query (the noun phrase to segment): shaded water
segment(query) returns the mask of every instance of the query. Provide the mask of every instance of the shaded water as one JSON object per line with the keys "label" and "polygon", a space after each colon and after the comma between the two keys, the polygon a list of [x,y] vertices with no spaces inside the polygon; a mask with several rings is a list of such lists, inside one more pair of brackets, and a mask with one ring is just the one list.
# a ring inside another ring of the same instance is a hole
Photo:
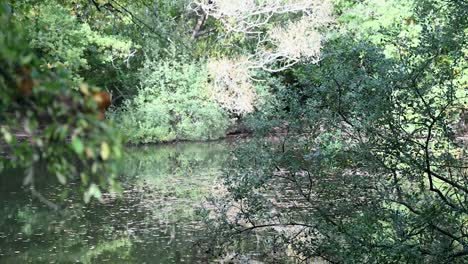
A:
{"label": "shaded water", "polygon": [[0,263],[205,263],[209,262],[208,257],[197,244],[197,239],[203,237],[203,230],[195,213],[195,208],[201,204],[205,196],[210,194],[217,185],[217,181],[229,152],[228,143],[217,142],[215,143],[192,143],[134,148],[129,149],[129,154],[122,165],[120,180],[124,190],[121,198],[116,198],[109,195],[105,196],[103,203],[95,202],[86,205],[82,204],[82,197],[76,193],[77,185],[67,194],[66,201],[61,198],[63,188],[45,176],[40,191],[51,200],[62,205],[60,212],[54,212],[32,197],[29,192],[21,189],[21,179],[18,172],[8,171],[0,174],[0,198],[2,202],[0,209]]}

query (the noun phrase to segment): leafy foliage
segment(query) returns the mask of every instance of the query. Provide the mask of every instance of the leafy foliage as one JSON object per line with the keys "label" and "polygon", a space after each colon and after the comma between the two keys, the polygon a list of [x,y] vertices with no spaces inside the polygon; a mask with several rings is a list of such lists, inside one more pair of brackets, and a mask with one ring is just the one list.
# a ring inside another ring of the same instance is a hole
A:
{"label": "leafy foliage", "polygon": [[211,99],[207,84],[207,75],[203,64],[194,62],[160,61],[148,61],[140,73],[141,85],[137,96],[128,102],[125,111],[119,113],[120,122],[123,130],[131,142],[144,142],[183,140],[207,140],[220,138],[225,134],[229,121],[225,112]]}
{"label": "leafy foliage", "polygon": [[[307,261],[319,257],[333,263],[465,263],[468,257],[466,136],[463,121],[467,115],[467,4],[456,0],[392,1],[374,0],[336,0],[332,17],[329,2],[308,0],[280,1],[165,1],[157,0],[117,1],[109,0],[45,1],[25,0],[0,5],[0,145],[5,159],[0,160],[0,167],[20,167],[26,170],[24,181],[38,198],[36,171],[45,168],[63,184],[79,180],[85,188],[84,199],[101,198],[101,187],[119,188],[114,180],[117,170],[114,162],[120,158],[121,138],[108,121],[103,121],[95,97],[100,91],[93,85],[100,85],[116,94],[111,118],[131,143],[167,142],[177,140],[210,140],[224,137],[233,116],[258,132],[281,132],[285,136],[278,144],[254,143],[234,153],[232,161],[239,169],[225,172],[225,191],[217,192],[204,215],[216,237],[209,242],[224,246],[231,243],[233,235],[248,233],[265,236],[272,250]],[[284,256],[272,254],[271,262],[282,262]],[[173,159],[161,156],[161,163]]]}
{"label": "leafy foliage", "polygon": [[[218,217],[206,219],[210,225],[219,227],[212,232],[231,238],[214,240],[222,245],[230,242],[232,235],[253,232],[259,235],[271,236],[271,250],[288,252],[288,248],[292,249],[290,256],[305,260],[320,257],[333,263],[465,263],[468,255],[466,225],[467,209],[466,146],[457,127],[463,109],[467,108],[466,55],[466,6],[460,2],[442,1],[425,1],[411,11],[420,30],[418,34],[402,36],[399,30],[381,30],[384,41],[378,43],[370,36],[341,35],[329,41],[324,52],[324,58],[318,66],[308,65],[294,69],[295,80],[290,87],[300,90],[302,96],[288,106],[302,125],[301,130],[305,135],[287,137],[277,149],[276,155],[258,154],[267,151],[269,145],[250,146],[237,154],[236,164],[242,164],[243,160],[256,159],[257,166],[245,168],[239,173],[227,173],[225,182],[230,192],[220,197],[214,197],[211,211]],[[395,48],[396,53],[387,53],[386,40]]]}
{"label": "leafy foliage", "polygon": [[68,69],[79,81],[83,79],[80,73],[90,69],[90,63],[95,61],[101,64],[110,64],[117,65],[128,58],[131,54],[133,45],[131,41],[122,37],[104,34],[96,30],[93,30],[87,22],[81,22],[78,16],[69,15],[74,11],[53,1],[24,7],[18,18],[21,22],[27,33],[27,37],[30,42],[31,47],[41,54],[41,58],[49,68],[54,68],[59,65]]}
{"label": "leafy foliage", "polygon": [[41,194],[35,192],[35,170],[43,166],[63,184],[72,181],[81,181],[86,190],[84,199],[88,202],[91,197],[100,198],[100,191],[96,184],[112,190],[118,190],[118,186],[114,179],[116,175],[114,161],[121,157],[121,141],[117,132],[106,122],[99,119],[97,106],[91,94],[90,88],[85,84],[81,84],[82,95],[75,90],[78,88],[68,72],[58,66],[52,71],[38,58],[26,41],[25,33],[11,14],[10,5],[2,4],[0,8],[1,31],[0,36],[0,98],[1,148],[5,158],[0,161],[0,167],[17,167],[26,169],[24,181],[41,200]]}

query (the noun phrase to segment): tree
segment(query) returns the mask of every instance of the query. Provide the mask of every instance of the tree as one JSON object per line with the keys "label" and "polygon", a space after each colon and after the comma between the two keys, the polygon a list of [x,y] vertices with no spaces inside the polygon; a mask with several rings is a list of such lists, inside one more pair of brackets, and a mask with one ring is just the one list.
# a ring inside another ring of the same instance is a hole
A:
{"label": "tree", "polygon": [[239,52],[235,55],[211,58],[210,66],[210,73],[213,79],[212,85],[216,100],[229,111],[238,114],[245,114],[253,111],[255,99],[255,71],[282,72],[301,62],[317,63],[320,58],[320,51],[323,38],[320,29],[331,21],[331,4],[327,1],[304,0],[284,1],[273,0],[265,1],[220,1],[194,1],[189,4],[189,8],[200,17],[191,36],[195,38],[215,31],[216,27],[202,31],[203,24],[209,24],[211,19],[217,21],[212,23],[218,26],[220,36],[227,41],[227,45],[234,46]]}
{"label": "tree", "polygon": [[11,14],[11,5],[2,2],[0,6],[0,21],[1,26],[0,41],[0,133],[1,137],[0,144],[4,157],[0,162],[0,167],[17,167],[25,169],[24,184],[29,187],[35,196],[57,210],[57,205],[48,202],[35,188],[35,171],[44,166],[60,183],[65,184],[70,181],[80,181],[85,189],[84,197],[87,202],[93,197],[100,198],[101,193],[98,186],[112,190],[119,190],[115,180],[116,172],[115,161],[121,157],[121,139],[106,121],[100,119],[98,106],[100,102],[95,100],[100,96],[97,88],[91,87],[84,83],[77,85],[68,71],[59,65],[52,70],[31,47],[21,20]]}
{"label": "tree", "polygon": [[[369,38],[342,35],[328,42],[324,51],[324,58],[318,66],[310,65],[295,69],[296,86],[302,88],[303,100],[296,111],[301,113],[302,128],[309,128],[305,136],[287,138],[275,156],[259,155],[266,148],[259,146],[250,151],[242,149],[237,159],[255,159],[257,165],[232,175],[226,175],[226,184],[229,191],[224,197],[214,197],[211,212],[219,218],[207,218],[209,223],[218,227],[214,232],[232,239],[232,235],[254,232],[271,238],[271,249],[292,249],[291,255],[303,260],[320,257],[332,263],[465,263],[468,256],[468,241],[466,219],[468,212],[466,205],[468,194],[466,145],[461,140],[461,131],[456,129],[462,110],[467,107],[466,36],[466,4],[455,1],[423,1],[413,8],[415,25],[408,30],[398,25],[380,32],[385,38],[380,44]],[[398,52],[387,53],[389,44]],[[219,238],[219,243],[229,243]]]}

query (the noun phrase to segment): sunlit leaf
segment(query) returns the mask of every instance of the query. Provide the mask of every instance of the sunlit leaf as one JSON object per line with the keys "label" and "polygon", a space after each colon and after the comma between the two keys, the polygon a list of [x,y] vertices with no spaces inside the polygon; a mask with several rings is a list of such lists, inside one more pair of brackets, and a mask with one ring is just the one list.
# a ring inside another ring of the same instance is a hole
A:
{"label": "sunlit leaf", "polygon": [[80,88],[79,88],[82,93],[87,96],[88,95],[90,94],[88,85],[84,83],[82,83],[81,85],[80,83]]}
{"label": "sunlit leaf", "polygon": [[99,200],[100,202],[102,199],[102,194],[99,188],[95,183],[91,184],[87,191],[86,191],[84,195],[84,199],[85,203],[88,203],[93,197]]}
{"label": "sunlit leaf", "polygon": [[2,126],[1,131],[3,134],[3,136],[5,140],[8,144],[12,142],[13,138],[12,134],[6,129],[8,128],[3,127]]}
{"label": "sunlit leaf", "polygon": [[102,142],[101,145],[100,151],[100,155],[103,160],[107,160],[109,158],[110,154],[110,148],[107,142]]}
{"label": "sunlit leaf", "polygon": [[77,137],[73,137],[72,140],[72,147],[75,152],[79,155],[81,155],[82,154],[84,150],[84,146],[81,140]]}

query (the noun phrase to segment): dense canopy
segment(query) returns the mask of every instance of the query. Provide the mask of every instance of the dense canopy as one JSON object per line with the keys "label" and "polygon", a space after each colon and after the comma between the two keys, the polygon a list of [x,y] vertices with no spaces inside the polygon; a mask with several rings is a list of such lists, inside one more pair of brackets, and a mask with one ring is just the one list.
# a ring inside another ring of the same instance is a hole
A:
{"label": "dense canopy", "polygon": [[[66,189],[78,185],[84,203],[103,201],[106,194],[121,195],[121,166],[128,158],[125,146],[186,141],[209,141],[243,135],[251,139],[231,150],[219,181],[219,189],[197,205],[207,231],[205,239],[199,242],[215,258],[229,253],[253,235],[265,238],[262,261],[276,263],[298,260],[308,263],[321,260],[331,263],[466,263],[468,259],[468,165],[467,155],[468,89],[468,2],[459,0],[329,0],[245,0],[239,1],[217,0],[83,0],[17,1],[0,1],[0,173],[15,168],[24,173],[17,175],[35,198],[54,210],[60,210],[60,201],[51,201],[37,187],[43,179],[37,175],[43,171]],[[156,157],[153,163],[163,167],[166,159]],[[176,167],[187,166],[178,162]]]}

